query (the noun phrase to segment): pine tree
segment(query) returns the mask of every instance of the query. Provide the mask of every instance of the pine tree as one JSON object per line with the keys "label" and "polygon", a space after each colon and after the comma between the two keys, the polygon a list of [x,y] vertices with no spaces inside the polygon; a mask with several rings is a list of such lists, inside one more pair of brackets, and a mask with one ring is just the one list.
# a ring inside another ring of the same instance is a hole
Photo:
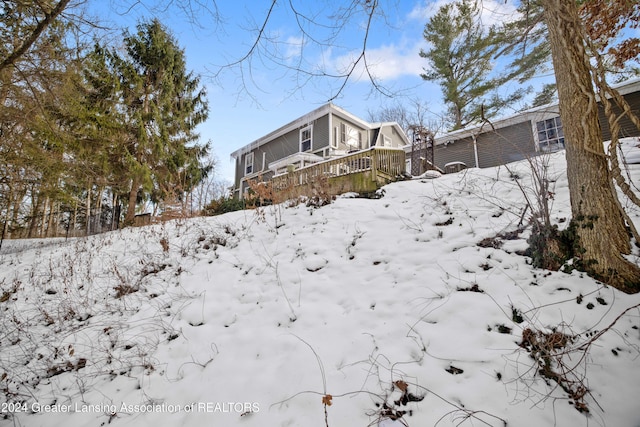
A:
{"label": "pine tree", "polygon": [[[53,212],[61,196],[60,185],[66,171],[62,163],[64,150],[61,144],[59,123],[46,106],[59,102],[66,71],[64,66],[70,55],[69,41],[66,37],[68,26],[65,21],[54,19],[56,5],[64,8],[65,2],[3,2],[0,11],[0,60],[0,133],[0,160],[0,199],[4,222],[15,225],[21,215],[31,216],[31,235],[46,228],[43,215]],[[26,196],[31,199],[27,206],[22,206]]]}
{"label": "pine tree", "polygon": [[[208,112],[204,89],[199,88],[199,78],[186,70],[185,53],[158,20],[139,24],[135,34],[125,34],[124,42],[127,55],[120,58],[116,51],[112,51],[112,58],[120,78],[129,137],[125,143],[131,182],[125,221],[131,223],[135,214],[135,206],[142,193],[148,196],[153,194],[157,200],[169,200],[176,197],[173,189],[197,159],[199,151],[191,146],[199,137],[194,128],[206,119]],[[196,185],[190,181],[188,185]]]}
{"label": "pine tree", "polygon": [[493,57],[499,49],[496,27],[485,29],[478,20],[479,12],[477,4],[474,0],[462,0],[457,2],[445,4],[426,24],[423,35],[425,39],[432,46],[428,51],[420,50],[420,56],[428,60],[429,66],[421,76],[426,80],[435,81],[440,84],[445,102],[449,105],[454,130],[461,128],[474,121],[494,116],[500,109],[522,98],[525,92],[521,90],[507,96],[497,95],[497,89],[506,81],[504,77],[490,77],[493,70]]}

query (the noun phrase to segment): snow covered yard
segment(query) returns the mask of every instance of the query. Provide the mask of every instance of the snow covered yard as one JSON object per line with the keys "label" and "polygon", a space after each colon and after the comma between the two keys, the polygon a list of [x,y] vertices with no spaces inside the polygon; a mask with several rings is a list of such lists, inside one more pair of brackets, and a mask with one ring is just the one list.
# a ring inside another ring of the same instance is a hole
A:
{"label": "snow covered yard", "polygon": [[[640,426],[640,308],[624,311],[640,303],[640,295],[625,295],[574,270],[571,274],[533,269],[524,255],[528,231],[515,235],[525,203],[517,181],[530,188],[530,167],[524,162],[508,166],[390,184],[378,200],[343,197],[322,208],[283,205],[213,217],[185,220],[80,239],[59,240],[31,246],[6,240],[0,252],[0,406],[1,426],[353,426]],[[555,222],[564,223],[570,214],[563,152],[552,155],[548,175],[555,180],[552,216]],[[559,377],[542,376],[540,370],[547,361]],[[632,177],[640,179],[640,169],[632,165]]]}

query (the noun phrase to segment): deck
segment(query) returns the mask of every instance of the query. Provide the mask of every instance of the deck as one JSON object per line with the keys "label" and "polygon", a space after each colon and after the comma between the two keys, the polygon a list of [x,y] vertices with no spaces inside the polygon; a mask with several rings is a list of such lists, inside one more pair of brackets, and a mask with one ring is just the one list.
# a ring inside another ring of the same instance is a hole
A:
{"label": "deck", "polygon": [[394,181],[405,171],[405,154],[403,149],[375,147],[337,158],[324,161],[280,175],[274,176],[271,180],[273,191],[279,193],[287,199],[302,196],[311,196],[321,187],[327,194],[336,195],[350,192],[365,193],[372,193],[382,186]]}

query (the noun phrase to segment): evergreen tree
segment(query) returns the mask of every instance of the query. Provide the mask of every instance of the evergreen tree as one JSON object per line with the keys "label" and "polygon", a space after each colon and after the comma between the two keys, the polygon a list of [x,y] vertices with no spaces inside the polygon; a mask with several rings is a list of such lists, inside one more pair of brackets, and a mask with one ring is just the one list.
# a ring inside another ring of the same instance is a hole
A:
{"label": "evergreen tree", "polygon": [[86,218],[101,214],[103,197],[109,192],[111,196],[111,208],[118,212],[119,198],[129,190],[129,175],[125,163],[125,153],[123,141],[127,139],[125,116],[122,111],[120,82],[110,63],[110,54],[106,48],[96,43],[86,55],[73,62],[76,67],[76,73],[72,74],[68,84],[67,96],[61,106],[52,106],[67,122],[67,139],[66,146],[69,170],[73,177],[65,183],[74,193],[75,201],[72,207],[76,207],[79,201],[83,201]]}
{"label": "evergreen tree", "polygon": [[500,109],[522,98],[526,91],[520,90],[506,96],[498,96],[497,89],[507,80],[503,76],[492,77],[493,65],[493,58],[499,49],[498,34],[495,27],[485,29],[478,20],[479,10],[475,0],[462,0],[443,5],[425,26],[423,37],[432,46],[428,51],[420,50],[420,56],[428,60],[429,66],[421,76],[426,80],[435,81],[440,84],[445,101],[448,105],[454,129],[459,129],[476,120],[488,118],[495,115]]}
{"label": "evergreen tree", "polygon": [[192,169],[201,151],[192,147],[199,137],[194,129],[206,119],[208,112],[204,89],[199,88],[199,78],[186,70],[186,62],[184,52],[157,19],[150,22],[138,24],[136,34],[125,34],[124,40],[126,55],[121,57],[114,49],[110,55],[119,75],[126,118],[126,127],[129,133],[125,146],[131,182],[125,221],[131,223],[135,214],[135,205],[142,195],[154,195],[158,201],[175,200],[176,183],[187,183],[186,188],[181,186],[178,191],[190,190],[198,181],[184,180],[185,172]]}
{"label": "evergreen tree", "polygon": [[[37,227],[44,231],[43,216],[51,212],[61,196],[60,185],[66,171],[62,162],[64,157],[59,124],[46,106],[59,102],[66,73],[65,65],[72,51],[67,37],[69,25],[65,21],[53,19],[54,2],[3,2],[0,8],[0,56],[2,63],[0,73],[0,171],[2,175],[0,189],[1,210],[6,223],[15,224],[20,216],[31,216],[31,235]],[[26,197],[31,199],[26,207],[22,205]]]}
{"label": "evergreen tree", "polygon": [[[551,49],[548,39],[548,31],[540,0],[532,0],[519,3],[517,10],[518,19],[503,24],[498,32],[497,43],[503,47],[497,54],[501,56],[508,55],[513,58],[507,69],[507,79],[516,79],[521,83],[529,80],[534,77],[553,72],[551,61]],[[545,91],[550,92],[551,87],[547,87]]]}

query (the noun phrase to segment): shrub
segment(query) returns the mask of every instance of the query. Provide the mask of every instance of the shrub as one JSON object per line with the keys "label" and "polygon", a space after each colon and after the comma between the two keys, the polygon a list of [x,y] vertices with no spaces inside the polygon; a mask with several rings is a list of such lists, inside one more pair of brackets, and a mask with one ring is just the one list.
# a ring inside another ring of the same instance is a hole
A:
{"label": "shrub", "polygon": [[204,215],[209,216],[213,216],[235,211],[245,209],[245,205],[244,200],[241,200],[230,197],[222,197],[211,201],[208,205],[206,205],[203,211]]}

